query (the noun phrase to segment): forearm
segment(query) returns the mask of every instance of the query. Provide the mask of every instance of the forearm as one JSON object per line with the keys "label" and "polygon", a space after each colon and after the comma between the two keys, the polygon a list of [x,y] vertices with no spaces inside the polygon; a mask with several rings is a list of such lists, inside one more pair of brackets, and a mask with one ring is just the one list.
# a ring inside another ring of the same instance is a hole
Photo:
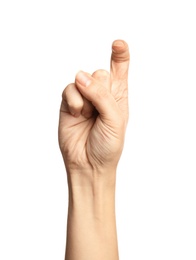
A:
{"label": "forearm", "polygon": [[69,202],[68,215],[67,236],[67,240],[65,260],[114,260],[118,260],[117,236],[116,231],[115,206],[115,173],[111,172],[106,172],[105,175],[108,175],[109,179],[101,173],[93,173],[91,177],[87,173],[87,177],[80,180],[80,175],[85,173],[73,173],[68,177],[69,189]]}

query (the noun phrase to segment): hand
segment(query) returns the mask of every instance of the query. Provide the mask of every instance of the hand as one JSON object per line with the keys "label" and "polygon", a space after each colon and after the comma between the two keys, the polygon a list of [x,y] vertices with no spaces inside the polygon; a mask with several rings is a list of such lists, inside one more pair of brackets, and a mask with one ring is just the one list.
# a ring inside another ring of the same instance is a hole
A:
{"label": "hand", "polygon": [[69,84],[63,92],[60,111],[59,128],[59,143],[67,171],[69,194],[69,199],[67,229],[67,237],[65,259],[74,260],[80,259],[85,260],[89,259],[118,260],[119,258],[118,254],[117,237],[115,215],[115,177],[116,169],[123,147],[125,131],[128,119],[128,77],[129,55],[128,46],[124,41],[118,40],[112,44],[111,66],[110,73],[103,70],[97,70],[91,75],[84,72],[79,72],[76,76],[75,83]]}
{"label": "hand", "polygon": [[59,143],[66,167],[69,171],[74,170],[84,171],[88,170],[115,169],[119,160],[123,148],[124,138],[128,117],[128,78],[129,56],[129,52],[127,43],[121,40],[115,40],[112,45],[111,66],[110,73],[104,70],[97,70],[91,75],[84,72],[80,72],[76,75],[75,82],[67,86],[63,92],[62,97],[62,101],[60,110],[59,131]]}

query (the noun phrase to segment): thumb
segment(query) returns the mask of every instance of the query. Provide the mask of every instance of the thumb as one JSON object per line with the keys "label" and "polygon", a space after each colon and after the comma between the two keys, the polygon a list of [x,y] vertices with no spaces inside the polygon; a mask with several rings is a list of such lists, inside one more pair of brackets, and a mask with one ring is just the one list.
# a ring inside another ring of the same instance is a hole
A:
{"label": "thumb", "polygon": [[87,100],[91,101],[94,106],[97,110],[102,118],[105,119],[113,120],[117,118],[118,118],[118,113],[120,116],[120,111],[118,106],[114,98],[110,92],[105,86],[101,84],[101,82],[97,80],[87,73],[81,71],[77,73],[75,80],[76,85],[79,91]]}

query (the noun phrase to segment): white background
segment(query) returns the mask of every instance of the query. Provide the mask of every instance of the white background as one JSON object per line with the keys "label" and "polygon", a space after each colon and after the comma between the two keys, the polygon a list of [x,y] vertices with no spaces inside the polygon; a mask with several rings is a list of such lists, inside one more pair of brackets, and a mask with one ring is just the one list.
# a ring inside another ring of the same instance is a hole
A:
{"label": "white background", "polygon": [[57,140],[58,114],[62,91],[67,84],[73,81],[76,73],[81,69],[90,73],[100,68],[109,69],[109,62],[112,41],[119,38],[126,40],[130,46],[131,62],[129,79],[130,111],[130,118],[124,151],[118,168],[116,206],[120,260],[153,260],[196,259],[196,101],[196,33],[195,29],[196,19],[194,1],[157,0],[109,1],[104,0],[94,1],[36,0],[32,1],[20,0],[2,0],[0,4],[0,259],[5,260],[62,260],[64,256],[67,204],[67,194],[66,175]]}

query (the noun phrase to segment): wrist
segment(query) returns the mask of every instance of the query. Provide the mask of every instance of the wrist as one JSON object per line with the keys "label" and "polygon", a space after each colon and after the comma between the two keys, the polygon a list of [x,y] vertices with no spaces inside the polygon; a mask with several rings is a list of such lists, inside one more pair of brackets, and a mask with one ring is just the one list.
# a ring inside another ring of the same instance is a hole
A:
{"label": "wrist", "polygon": [[90,212],[92,215],[103,214],[104,215],[109,213],[108,211],[113,214],[115,206],[115,191],[116,175],[116,171],[111,169],[103,172],[102,170],[96,171],[89,170],[81,171],[74,171],[68,172],[68,178],[69,200],[69,208],[77,210],[82,210]]}
{"label": "wrist", "polygon": [[76,247],[79,251],[86,253],[82,256],[80,254],[80,259],[109,259],[118,260],[117,234],[116,229],[115,206],[115,181],[116,171],[111,170],[103,171],[81,170],[83,171],[68,171],[69,202],[68,213],[68,223],[67,236],[70,238],[67,244],[66,257],[65,259],[70,259],[71,252],[70,248]]}
{"label": "wrist", "polygon": [[88,167],[84,168],[81,167],[80,169],[66,167],[67,174],[68,186],[69,190],[72,190],[73,187],[78,188],[78,187],[87,189],[87,186],[90,190],[90,188],[94,190],[94,192],[98,191],[103,188],[107,189],[114,188],[115,188],[116,182],[116,167],[110,167],[103,169],[104,168],[93,169]]}

